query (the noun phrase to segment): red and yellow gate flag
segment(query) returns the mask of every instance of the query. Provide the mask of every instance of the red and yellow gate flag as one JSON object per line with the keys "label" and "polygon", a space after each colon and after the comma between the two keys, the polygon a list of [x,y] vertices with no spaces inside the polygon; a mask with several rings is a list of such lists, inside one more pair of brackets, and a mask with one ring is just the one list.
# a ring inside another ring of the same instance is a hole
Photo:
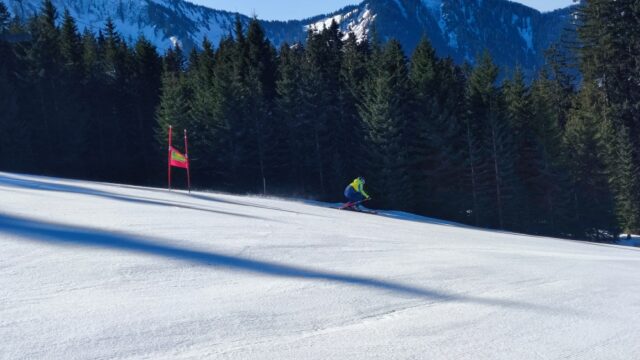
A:
{"label": "red and yellow gate flag", "polygon": [[170,158],[169,156],[170,162],[170,166],[187,169],[189,166],[188,160],[185,155],[184,155],[173,147],[170,147]]}
{"label": "red and yellow gate flag", "polygon": [[169,126],[169,135],[168,168],[168,188],[171,189],[171,171],[172,167],[183,168],[187,170],[187,177],[189,193],[191,186],[190,175],[190,171],[188,151],[187,132],[185,128],[184,133],[184,140],[185,154],[183,154],[172,146],[172,126]]}

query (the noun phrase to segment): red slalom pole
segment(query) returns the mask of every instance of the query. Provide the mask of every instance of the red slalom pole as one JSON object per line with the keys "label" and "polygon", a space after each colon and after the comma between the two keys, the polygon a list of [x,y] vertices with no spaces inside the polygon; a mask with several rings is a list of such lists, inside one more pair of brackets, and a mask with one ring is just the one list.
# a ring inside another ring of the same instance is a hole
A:
{"label": "red slalom pole", "polygon": [[168,155],[168,189],[171,190],[171,158],[172,138],[172,127],[170,124],[169,129],[169,139],[168,144],[169,142]]}
{"label": "red slalom pole", "polygon": [[187,166],[188,186],[188,190],[190,194],[190,162],[188,154],[188,146],[187,135],[187,131],[185,128],[184,133],[185,153],[185,157],[187,161]]}

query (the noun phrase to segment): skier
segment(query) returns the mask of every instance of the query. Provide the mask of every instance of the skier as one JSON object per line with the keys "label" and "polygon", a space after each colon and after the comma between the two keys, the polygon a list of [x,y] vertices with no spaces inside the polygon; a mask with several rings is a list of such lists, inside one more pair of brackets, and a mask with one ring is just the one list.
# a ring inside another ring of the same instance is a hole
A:
{"label": "skier", "polygon": [[370,199],[370,196],[366,193],[364,189],[365,179],[362,177],[358,177],[344,189],[344,194],[348,201],[347,203],[343,205],[342,209],[351,209],[360,210],[359,204]]}

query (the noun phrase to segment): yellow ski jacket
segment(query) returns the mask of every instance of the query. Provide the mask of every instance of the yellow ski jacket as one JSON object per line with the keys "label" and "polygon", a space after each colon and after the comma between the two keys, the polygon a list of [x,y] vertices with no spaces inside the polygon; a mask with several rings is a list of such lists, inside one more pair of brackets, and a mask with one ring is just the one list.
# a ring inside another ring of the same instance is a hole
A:
{"label": "yellow ski jacket", "polygon": [[356,178],[350,185],[354,190],[362,194],[363,195],[367,198],[369,198],[369,196],[364,190],[364,183],[358,178]]}

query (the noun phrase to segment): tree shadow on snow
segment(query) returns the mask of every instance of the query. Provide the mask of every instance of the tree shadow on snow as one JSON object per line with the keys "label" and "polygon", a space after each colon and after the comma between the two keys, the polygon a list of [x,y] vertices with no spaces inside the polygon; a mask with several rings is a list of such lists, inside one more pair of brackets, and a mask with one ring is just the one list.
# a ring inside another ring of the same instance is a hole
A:
{"label": "tree shadow on snow", "polygon": [[306,215],[320,217],[319,215],[313,214],[304,213],[296,211],[288,210],[275,207],[267,206],[250,202],[237,201],[226,199],[210,194],[206,194],[204,195],[191,193],[186,196],[200,200],[222,203],[239,206],[250,207],[281,212],[289,213],[299,215]]}
{"label": "tree shadow on snow", "polygon": [[510,308],[522,310],[533,310],[553,313],[568,312],[576,313],[567,309],[561,309],[540,305],[514,301],[453,294],[429,289],[407,285],[401,283],[354,275],[344,274],[294,266],[207,251],[196,250],[168,245],[157,239],[147,239],[126,234],[38,221],[31,219],[17,217],[0,213],[0,233],[17,236],[32,241],[42,242],[55,245],[93,247],[130,252],[216,268],[281,277],[311,279],[381,290],[438,302],[450,301]]}
{"label": "tree shadow on snow", "polygon": [[275,221],[275,220],[267,218],[245,214],[212,209],[188,203],[176,201],[164,201],[147,197],[143,197],[130,195],[123,195],[79,186],[63,184],[28,178],[14,177],[0,174],[0,186],[4,186],[35,190],[61,192],[79,194],[138,204],[142,204],[175,208],[207,212],[224,215],[267,221]]}

